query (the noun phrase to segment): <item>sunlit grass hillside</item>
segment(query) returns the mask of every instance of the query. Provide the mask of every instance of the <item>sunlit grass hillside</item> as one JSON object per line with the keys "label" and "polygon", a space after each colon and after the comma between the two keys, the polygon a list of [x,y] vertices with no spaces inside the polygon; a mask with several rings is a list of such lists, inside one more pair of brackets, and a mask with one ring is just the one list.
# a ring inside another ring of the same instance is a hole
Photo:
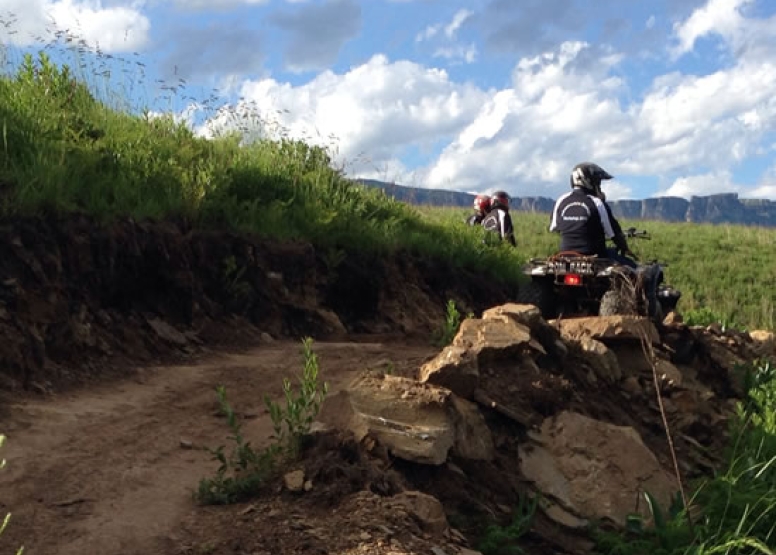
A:
{"label": "sunlit grass hillside", "polygon": [[[153,117],[122,111],[95,99],[94,85],[74,78],[68,66],[59,67],[42,53],[37,60],[26,56],[11,73],[0,79],[0,120],[3,132],[0,160],[0,180],[5,191],[0,209],[5,217],[81,210],[107,221],[126,214],[139,218],[170,218],[200,227],[237,230],[280,239],[307,239],[321,248],[351,250],[374,256],[403,251],[451,263],[458,267],[477,268],[496,279],[517,283],[521,260],[507,248],[484,248],[479,231],[440,224],[422,217],[414,208],[351,182],[333,165],[326,150],[293,140],[257,140],[246,145],[238,132],[211,139],[199,137],[187,126],[169,117]],[[230,115],[238,121],[241,113]]]}
{"label": "sunlit grass hillside", "polygon": [[[734,327],[775,329],[776,325],[776,229],[726,225],[632,221],[622,220],[623,228],[632,227],[649,230],[652,240],[630,239],[631,249],[644,261],[656,259],[667,264],[665,271],[667,281],[683,292],[679,307],[688,322],[694,324],[717,322]],[[548,232],[549,214],[512,212],[519,254],[522,259],[547,255],[557,251],[559,243],[559,235]],[[465,217],[467,211],[459,209],[426,209],[426,215],[433,221],[455,226]]]}

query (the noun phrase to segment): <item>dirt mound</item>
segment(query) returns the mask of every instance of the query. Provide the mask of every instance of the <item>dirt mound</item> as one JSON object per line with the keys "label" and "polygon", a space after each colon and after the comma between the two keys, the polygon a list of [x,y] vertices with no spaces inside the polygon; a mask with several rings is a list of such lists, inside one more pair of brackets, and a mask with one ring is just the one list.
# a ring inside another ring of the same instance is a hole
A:
{"label": "dirt mound", "polygon": [[[357,498],[375,511],[403,491],[422,491],[442,503],[447,523],[435,533],[419,536],[414,548],[452,554],[480,542],[488,523],[508,523],[517,507],[538,494],[541,499],[529,533],[522,540],[524,548],[536,553],[581,553],[592,548],[585,528],[592,522],[624,527],[626,514],[637,512],[649,517],[641,495],[647,491],[666,508],[678,493],[680,484],[713,471],[726,441],[726,422],[742,392],[743,366],[763,355],[774,356],[772,335],[740,333],[673,323],[656,328],[648,319],[633,317],[584,318],[547,323],[533,306],[505,305],[486,311],[482,318],[467,320],[451,345],[420,367],[414,377],[369,374],[354,381],[347,390],[327,400],[319,419],[338,432],[310,452],[300,464],[313,488],[296,494],[296,505],[308,512],[331,511],[331,526],[351,532],[356,524],[335,516]],[[359,553],[356,538],[334,544],[338,553]],[[662,418],[666,418],[680,469],[677,477]]]}
{"label": "dirt mound", "polygon": [[126,220],[103,226],[89,217],[71,217],[45,220],[34,218],[0,222],[0,334],[5,339],[0,346],[0,389],[31,388],[40,390],[85,381],[109,371],[126,372],[120,361],[149,362],[170,356],[187,356],[199,350],[202,344],[243,344],[271,336],[333,338],[354,334],[429,334],[441,324],[447,299],[455,299],[464,311],[479,311],[495,300],[507,301],[511,291],[493,281],[403,253],[385,257],[370,256],[333,249],[317,249],[306,243],[281,243],[227,233],[192,230],[184,225]]}

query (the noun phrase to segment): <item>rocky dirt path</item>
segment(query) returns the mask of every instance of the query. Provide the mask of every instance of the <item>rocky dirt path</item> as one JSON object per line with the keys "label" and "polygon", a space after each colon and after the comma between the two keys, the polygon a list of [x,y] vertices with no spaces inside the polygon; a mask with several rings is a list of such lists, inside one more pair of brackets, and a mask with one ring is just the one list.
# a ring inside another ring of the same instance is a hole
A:
{"label": "rocky dirt path", "polygon": [[[25,555],[64,555],[94,553],[105,555],[162,555],[178,542],[179,523],[197,511],[191,495],[201,477],[212,476],[218,464],[200,447],[224,444],[228,433],[224,419],[218,416],[215,386],[224,384],[232,406],[244,419],[244,432],[254,445],[260,445],[271,434],[271,422],[262,403],[263,394],[280,395],[283,377],[293,377],[301,371],[301,343],[278,341],[238,354],[211,355],[189,365],[140,369],[133,378],[67,394],[46,398],[17,397],[6,402],[0,422],[0,431],[8,436],[2,454],[8,465],[0,474],[1,509],[13,512],[12,522],[0,541],[0,552],[11,552],[13,546],[25,544]],[[425,344],[361,343],[316,343],[313,348],[319,357],[323,379],[329,382],[333,394],[366,368],[391,365],[397,373],[416,367],[435,351]]]}

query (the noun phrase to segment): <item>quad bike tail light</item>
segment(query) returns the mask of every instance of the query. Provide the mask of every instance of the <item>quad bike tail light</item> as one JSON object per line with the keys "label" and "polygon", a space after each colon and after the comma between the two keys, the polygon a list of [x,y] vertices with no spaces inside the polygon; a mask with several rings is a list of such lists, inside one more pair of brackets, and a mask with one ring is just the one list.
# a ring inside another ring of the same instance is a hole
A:
{"label": "quad bike tail light", "polygon": [[577,286],[582,285],[582,280],[580,275],[576,274],[566,274],[564,277],[564,285]]}

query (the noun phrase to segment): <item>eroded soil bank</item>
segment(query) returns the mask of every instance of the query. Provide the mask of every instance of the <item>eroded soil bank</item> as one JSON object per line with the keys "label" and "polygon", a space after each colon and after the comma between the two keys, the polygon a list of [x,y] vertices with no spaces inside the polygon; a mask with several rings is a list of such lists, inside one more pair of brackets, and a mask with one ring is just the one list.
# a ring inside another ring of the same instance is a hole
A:
{"label": "eroded soil bank", "polygon": [[331,249],[320,250],[305,242],[284,243],[223,232],[198,231],[176,223],[135,222],[129,218],[106,226],[83,215],[58,218],[31,218],[0,221],[0,389],[31,388],[40,392],[89,381],[106,374],[123,372],[135,362],[153,363],[162,358],[190,356],[202,345],[250,345],[264,332],[273,337],[335,339],[354,335],[395,334],[405,337],[430,337],[443,320],[446,300],[455,299],[462,312],[477,312],[515,296],[512,289],[480,275],[421,259],[408,253],[373,256]]}

